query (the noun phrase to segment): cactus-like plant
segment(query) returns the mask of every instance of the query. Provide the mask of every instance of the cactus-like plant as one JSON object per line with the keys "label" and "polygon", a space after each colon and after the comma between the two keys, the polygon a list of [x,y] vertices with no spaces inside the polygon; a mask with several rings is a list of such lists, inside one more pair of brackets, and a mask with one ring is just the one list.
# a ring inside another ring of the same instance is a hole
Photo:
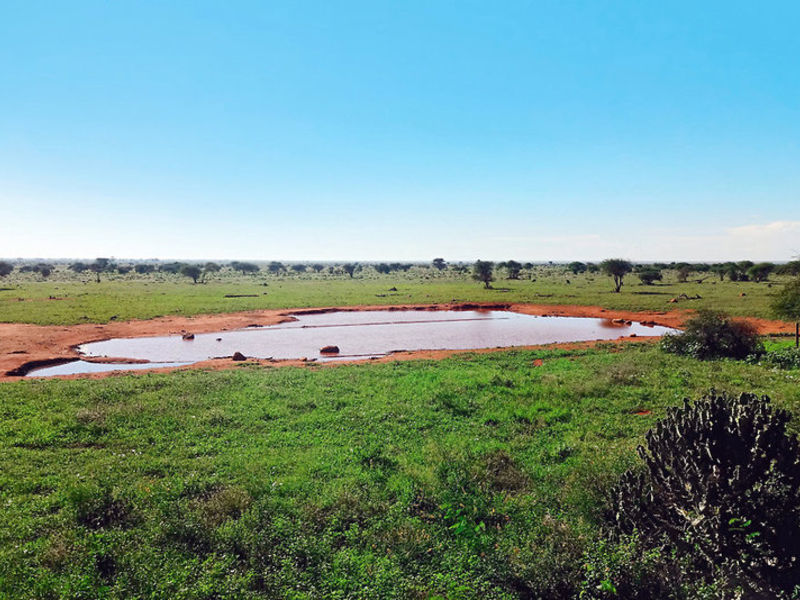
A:
{"label": "cactus-like plant", "polygon": [[786,411],[773,409],[768,398],[746,393],[735,397],[713,392],[698,401],[671,409],[646,436],[646,448],[639,446],[638,452],[646,468],[626,472],[612,493],[611,516],[618,532],[628,534],[635,531],[653,545],[664,545],[693,556],[701,574],[719,573],[721,569],[752,589],[790,589],[800,583],[800,454],[796,437],[785,432],[790,416]]}

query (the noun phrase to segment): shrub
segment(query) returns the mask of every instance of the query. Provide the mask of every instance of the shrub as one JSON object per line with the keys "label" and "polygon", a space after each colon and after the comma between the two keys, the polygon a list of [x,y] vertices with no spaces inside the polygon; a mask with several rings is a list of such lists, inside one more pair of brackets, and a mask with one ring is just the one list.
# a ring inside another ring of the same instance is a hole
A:
{"label": "shrub", "polygon": [[751,362],[765,366],[783,369],[789,369],[800,368],[800,348],[794,347],[787,347],[766,353],[762,355],[756,355],[749,358]]}
{"label": "shrub", "polygon": [[661,342],[661,347],[664,351],[676,354],[687,355],[702,360],[726,358],[744,359],[751,355],[759,355],[763,353],[763,346],[755,328],[745,322],[733,320],[722,312],[703,310],[687,322],[683,333],[665,335]]}
{"label": "shrub", "polygon": [[627,471],[611,493],[611,509],[608,515],[616,535],[640,534],[644,548],[661,548],[691,559],[681,568],[707,582],[715,580],[727,581],[729,586],[760,594],[792,589],[800,583],[800,454],[796,437],[785,432],[790,416],[786,411],[772,409],[769,398],[746,394],[736,397],[712,393],[691,405],[687,399],[682,407],[669,409],[665,418],[646,434],[647,448],[639,447],[638,452],[646,467]]}
{"label": "shrub", "polygon": [[641,281],[645,285],[652,285],[656,281],[661,281],[663,278],[661,271],[656,269],[648,269],[637,272],[637,275]]}
{"label": "shrub", "polygon": [[156,266],[152,264],[143,263],[139,263],[134,266],[135,273],[140,274],[148,274],[153,272],[156,270]]}
{"label": "shrub", "polygon": [[786,284],[773,301],[771,307],[774,313],[781,318],[790,319],[795,322],[795,346],[800,346],[800,277]]}

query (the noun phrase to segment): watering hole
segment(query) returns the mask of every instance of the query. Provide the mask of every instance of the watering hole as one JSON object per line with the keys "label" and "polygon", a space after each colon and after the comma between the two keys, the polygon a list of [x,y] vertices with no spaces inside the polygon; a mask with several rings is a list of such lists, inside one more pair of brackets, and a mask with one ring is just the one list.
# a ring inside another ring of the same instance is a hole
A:
{"label": "watering hole", "polygon": [[[498,310],[421,311],[415,310],[377,310],[373,311],[345,311],[294,315],[294,320],[276,325],[193,335],[193,339],[184,339],[181,335],[112,339],[79,345],[78,350],[84,357],[144,360],[148,363],[126,364],[79,361],[31,370],[27,376],[46,376],[185,365],[215,358],[229,357],[238,352],[249,358],[296,359],[306,358],[319,361],[348,360],[381,357],[397,351],[428,350],[463,350],[616,339],[628,336],[660,336],[675,330],[666,327],[616,320],[592,318],[537,316]],[[320,352],[324,346],[336,346],[340,352],[333,354]]]}

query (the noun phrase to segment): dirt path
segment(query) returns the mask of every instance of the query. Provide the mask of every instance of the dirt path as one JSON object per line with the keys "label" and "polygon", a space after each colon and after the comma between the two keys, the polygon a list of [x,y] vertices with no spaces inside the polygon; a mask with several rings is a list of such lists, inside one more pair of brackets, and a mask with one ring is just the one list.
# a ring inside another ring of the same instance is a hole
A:
{"label": "dirt path", "polygon": [[[627,320],[673,327],[681,327],[692,311],[640,312],[612,310],[593,306],[522,304],[462,304],[383,306],[378,305],[337,308],[263,310],[187,317],[169,317],[102,324],[86,324],[67,326],[43,326],[13,323],[0,325],[0,382],[21,379],[8,373],[24,373],[27,368],[68,361],[80,357],[75,347],[81,344],[113,338],[173,335],[188,333],[206,333],[243,328],[252,325],[270,325],[292,320],[292,315],[334,311],[395,310],[443,310],[508,309],[528,315],[586,317]],[[784,322],[753,318],[747,318],[761,334],[794,332],[793,325]],[[464,351],[425,351],[405,352],[374,360],[382,361],[422,358],[439,358]],[[179,368],[228,368],[237,364],[228,359],[216,359]],[[250,360],[251,363],[279,365],[299,365],[303,361],[276,361]],[[547,345],[568,348],[587,347],[595,342]],[[118,373],[76,374],[68,377],[103,377]],[[348,361],[334,361],[327,365],[341,364]],[[646,341],[654,338],[625,338]],[[104,357],[101,362],[115,362]],[[166,371],[171,369],[154,369],[151,371]],[[137,362],[121,359],[116,362]]]}

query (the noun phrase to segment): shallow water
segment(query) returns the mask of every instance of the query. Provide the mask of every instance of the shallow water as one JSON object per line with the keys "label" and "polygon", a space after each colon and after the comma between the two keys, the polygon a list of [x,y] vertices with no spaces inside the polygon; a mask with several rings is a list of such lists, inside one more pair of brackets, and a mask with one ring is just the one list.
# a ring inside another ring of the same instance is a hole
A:
{"label": "shallow water", "polygon": [[[229,357],[236,352],[255,358],[294,359],[305,358],[323,361],[378,357],[400,350],[463,350],[596,340],[610,340],[635,334],[639,336],[659,336],[674,330],[665,327],[612,323],[609,319],[533,316],[507,311],[399,311],[379,310],[297,315],[296,320],[278,325],[195,335],[194,340],[185,340],[180,336],[120,338],[80,345],[78,350],[86,356],[137,359],[161,363],[192,363],[218,357]],[[98,371],[98,364],[81,361],[33,371],[29,374],[36,376]],[[340,354],[324,356],[319,349],[329,345],[339,346]],[[155,364],[117,365],[112,369],[156,367]],[[52,369],[63,369],[58,373],[52,373]],[[83,370],[88,363],[92,370]]]}
{"label": "shallow water", "polygon": [[171,367],[182,366],[190,363],[179,362],[157,363],[97,363],[79,360],[67,363],[35,369],[29,372],[26,376],[35,377],[39,377],[76,374],[151,369],[166,367]]}

